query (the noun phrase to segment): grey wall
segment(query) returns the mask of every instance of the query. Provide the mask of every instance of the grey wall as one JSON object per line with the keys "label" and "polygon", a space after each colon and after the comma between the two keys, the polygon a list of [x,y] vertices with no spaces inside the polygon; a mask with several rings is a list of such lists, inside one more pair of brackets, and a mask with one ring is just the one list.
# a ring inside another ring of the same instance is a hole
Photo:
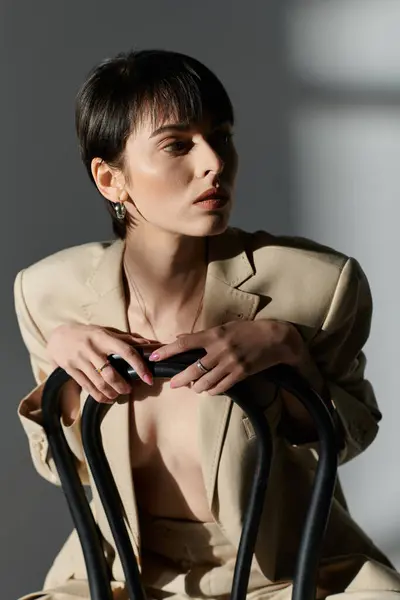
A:
{"label": "grey wall", "polygon": [[0,41],[2,140],[1,153],[3,213],[0,240],[3,273],[0,370],[3,389],[1,452],[1,545],[0,568],[3,598],[13,598],[40,588],[46,570],[72,524],[61,491],[43,480],[33,471],[24,434],[15,415],[18,401],[33,385],[27,356],[18,332],[13,309],[12,286],[17,270],[63,247],[112,236],[101,198],[92,188],[79,161],[73,127],[73,98],[87,71],[102,58],[130,48],[159,47],[187,52],[204,61],[222,77],[236,106],[238,120],[236,140],[241,157],[237,202],[231,223],[253,230],[261,227],[276,232],[305,234],[337,247],[359,258],[370,278],[376,305],[374,326],[368,348],[370,360],[369,375],[373,378],[385,417],[378,440],[364,455],[341,471],[354,515],[400,567],[399,517],[400,477],[398,473],[399,445],[395,422],[400,413],[396,395],[396,335],[400,334],[396,310],[399,287],[395,268],[397,167],[400,144],[397,97],[400,46],[393,24],[400,24],[400,14],[389,0],[359,4],[351,1],[330,3],[320,2],[196,2],[149,0],[145,3],[123,1],[103,2],[3,0],[0,6]]}
{"label": "grey wall", "polygon": [[336,0],[336,2],[309,2],[292,5],[286,14],[286,57],[291,86],[292,105],[288,120],[288,144],[291,158],[289,172],[293,193],[290,200],[291,222],[296,231],[337,247],[359,259],[370,281],[375,307],[371,335],[366,347],[368,362],[367,374],[373,382],[384,417],[375,443],[355,461],[343,467],[341,474],[351,509],[359,522],[400,567],[400,479],[398,465],[400,460],[398,381],[400,322],[397,299],[400,294],[398,229],[400,185],[399,181],[400,147],[400,47],[399,39],[400,4],[394,0]]}

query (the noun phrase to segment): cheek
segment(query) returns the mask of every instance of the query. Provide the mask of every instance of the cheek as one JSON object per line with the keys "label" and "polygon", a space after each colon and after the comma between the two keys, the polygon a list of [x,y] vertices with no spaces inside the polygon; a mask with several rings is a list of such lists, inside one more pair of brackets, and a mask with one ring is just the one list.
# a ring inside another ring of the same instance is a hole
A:
{"label": "cheek", "polygon": [[136,165],[131,172],[132,189],[137,193],[146,192],[147,194],[153,191],[155,195],[161,191],[164,196],[168,195],[168,191],[175,192],[188,184],[192,178],[190,170],[183,160],[166,157],[162,160],[154,161],[142,161],[140,165]]}

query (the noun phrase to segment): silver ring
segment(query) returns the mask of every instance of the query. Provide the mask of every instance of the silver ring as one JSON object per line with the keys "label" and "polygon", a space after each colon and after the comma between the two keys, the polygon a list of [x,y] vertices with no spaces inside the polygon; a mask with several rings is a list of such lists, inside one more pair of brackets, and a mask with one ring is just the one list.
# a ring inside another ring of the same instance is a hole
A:
{"label": "silver ring", "polygon": [[202,364],[200,360],[198,360],[196,364],[196,365],[204,374],[209,372],[211,370],[209,369],[208,369]]}

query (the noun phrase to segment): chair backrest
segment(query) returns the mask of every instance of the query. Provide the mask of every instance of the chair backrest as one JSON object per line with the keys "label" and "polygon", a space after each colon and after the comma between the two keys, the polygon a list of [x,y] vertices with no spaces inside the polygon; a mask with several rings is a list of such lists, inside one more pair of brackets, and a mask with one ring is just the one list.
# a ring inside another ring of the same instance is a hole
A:
{"label": "chair backrest", "polygon": [[[285,365],[278,365],[265,371],[265,377],[270,381],[294,394],[309,412],[314,420],[319,437],[319,462],[309,506],[300,542],[293,586],[292,600],[315,600],[316,576],[321,549],[334,491],[337,469],[336,434],[333,419],[327,406],[319,396],[293,368]],[[46,382],[42,402],[43,422],[52,454],[82,547],[88,575],[88,581],[92,600],[112,600],[108,568],[103,552],[97,528],[76,469],[74,460],[64,437],[60,422],[59,391],[69,378],[65,371],[57,368]],[[121,502],[102,444],[100,426],[110,406],[97,403],[90,395],[85,404],[82,417],[82,438],[86,456],[91,471],[112,532],[125,575],[127,588],[130,600],[145,600],[138,567],[122,515]],[[246,412],[254,428],[258,448],[256,468],[244,521],[232,585],[231,600],[243,599],[246,595],[253,554],[267,486],[272,454],[271,438],[267,420],[262,409],[251,399],[246,381],[234,385],[226,394]],[[157,363],[147,362],[155,377],[172,377],[203,356],[204,350],[187,352]],[[109,359],[114,368],[127,380],[139,378],[135,370],[117,355],[110,355]],[[144,359],[148,358],[145,347],[135,348],[141,352]]]}

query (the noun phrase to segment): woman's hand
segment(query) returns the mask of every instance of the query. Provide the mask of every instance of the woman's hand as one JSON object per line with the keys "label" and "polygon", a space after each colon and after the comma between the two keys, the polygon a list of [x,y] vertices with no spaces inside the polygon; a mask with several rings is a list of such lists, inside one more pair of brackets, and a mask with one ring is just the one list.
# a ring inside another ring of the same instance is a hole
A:
{"label": "woman's hand", "polygon": [[[111,354],[118,354],[133,367],[143,381],[151,386],[153,382],[151,373],[139,354],[132,346],[146,345],[150,342],[138,335],[122,332],[115,329],[97,326],[71,323],[59,326],[52,333],[48,341],[47,349],[49,357],[53,364],[62,368],[77,382],[79,386],[99,402],[112,403],[119,395],[130,393],[132,386],[129,382],[125,381],[107,361],[107,356]],[[101,372],[95,371],[104,366]]]}
{"label": "woman's hand", "polygon": [[163,360],[174,355],[196,348],[204,348],[208,354],[201,359],[201,363],[208,372],[204,374],[195,363],[171,379],[170,385],[174,388],[188,385],[194,382],[191,388],[198,393],[206,390],[211,396],[223,393],[236,383],[256,373],[280,363],[295,365],[299,364],[304,354],[305,346],[299,332],[292,324],[284,322],[264,319],[253,321],[233,321],[225,324],[192,334],[180,334],[175,342],[160,347],[150,356],[149,360]]}

